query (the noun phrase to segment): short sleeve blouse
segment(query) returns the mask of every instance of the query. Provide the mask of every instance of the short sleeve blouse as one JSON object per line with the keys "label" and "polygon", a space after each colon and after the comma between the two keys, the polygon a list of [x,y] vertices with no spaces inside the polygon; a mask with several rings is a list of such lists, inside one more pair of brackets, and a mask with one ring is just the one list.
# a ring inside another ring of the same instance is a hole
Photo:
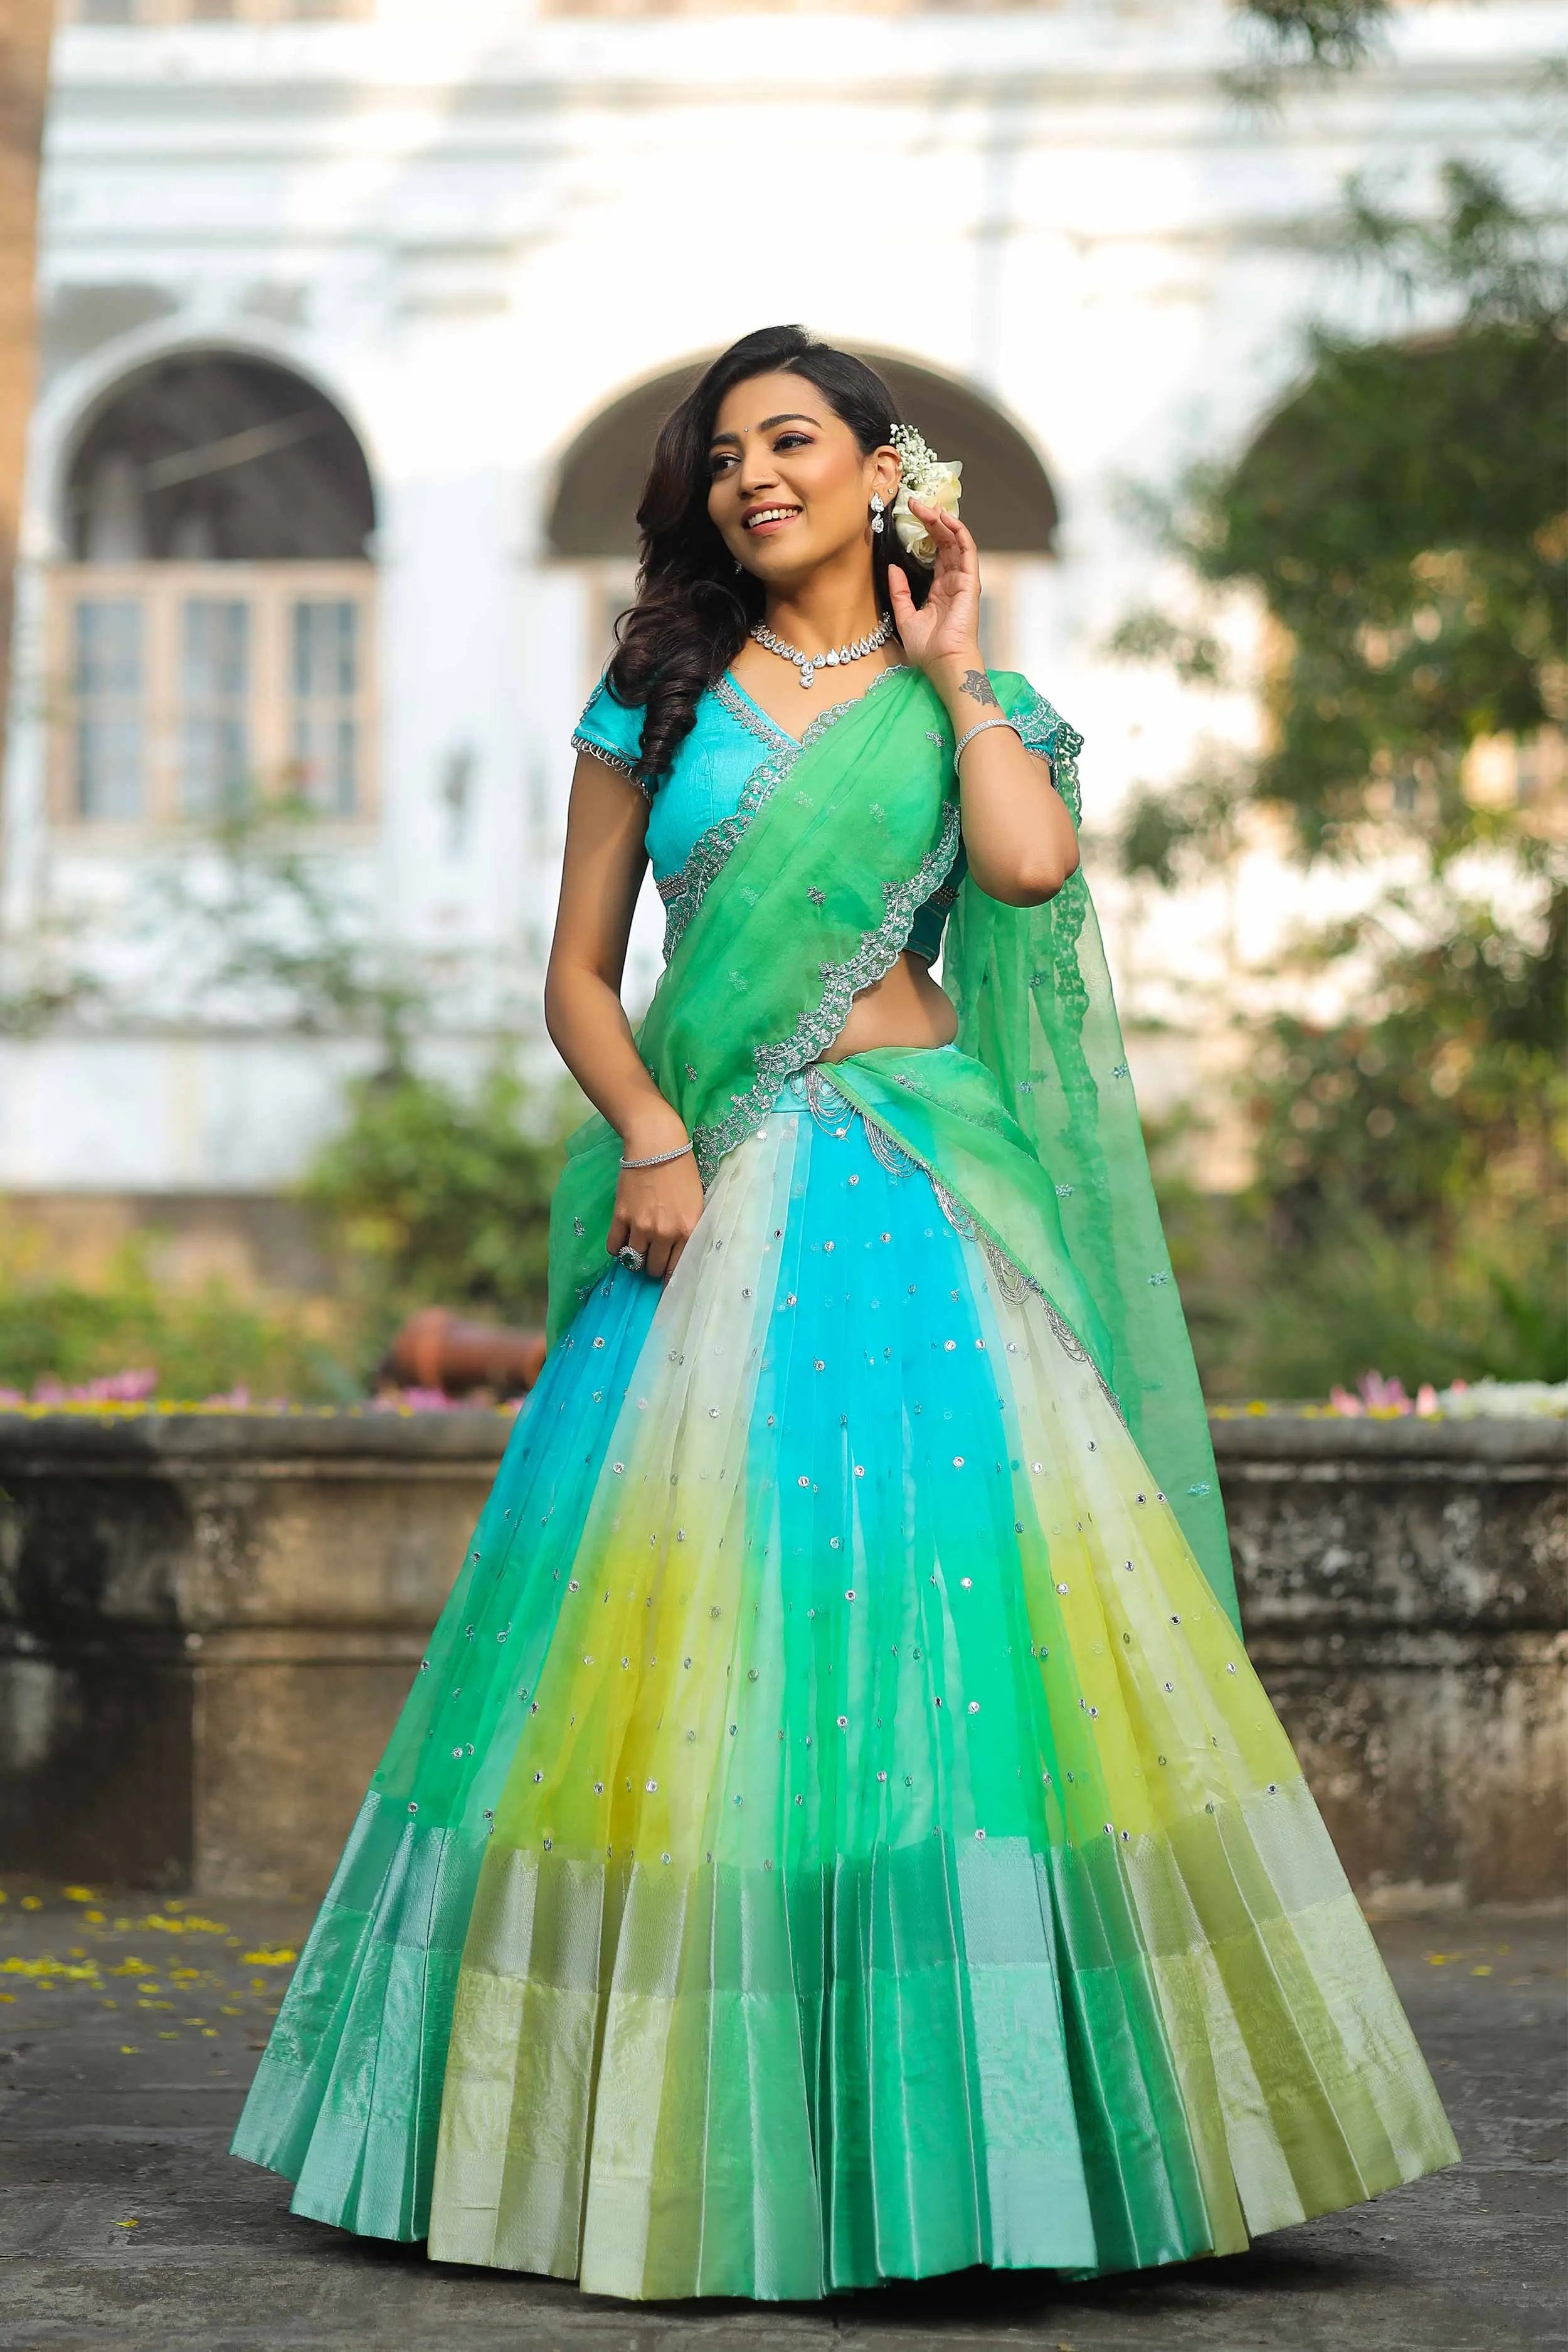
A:
{"label": "short sleeve blouse", "polygon": [[[646,841],[655,880],[667,909],[666,959],[688,916],[694,881],[705,866],[699,851],[715,827],[725,825],[745,804],[753,807],[799,755],[801,742],[773,722],[726,672],[701,695],[692,729],[679,746],[670,770],[652,791],[639,783],[650,803]],[[640,751],[644,708],[621,703],[603,679],[590,698],[573,737],[574,744],[631,779]],[[909,951],[933,962],[940,952],[942,931],[967,867],[962,845],[948,876],[915,915],[907,944]],[[1035,729],[1024,724],[1024,738],[1030,750],[1046,751]]]}

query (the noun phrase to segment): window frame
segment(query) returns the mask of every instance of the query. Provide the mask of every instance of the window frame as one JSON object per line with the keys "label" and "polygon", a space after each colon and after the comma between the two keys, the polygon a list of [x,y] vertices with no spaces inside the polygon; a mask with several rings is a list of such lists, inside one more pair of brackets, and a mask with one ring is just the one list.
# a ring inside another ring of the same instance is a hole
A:
{"label": "window frame", "polygon": [[[46,632],[49,745],[47,801],[50,823],[78,840],[110,843],[166,832],[201,830],[220,810],[189,811],[183,802],[182,751],[184,715],[181,685],[184,605],[188,599],[245,604],[249,611],[250,668],[245,702],[251,766],[263,804],[291,797],[295,709],[292,665],[293,606],[299,603],[343,602],[354,604],[357,674],[350,706],[356,731],[356,800],[352,815],[322,806],[310,818],[312,837],[362,836],[380,817],[377,576],[372,563],[61,563],[48,567]],[[76,695],[76,610],[80,604],[135,602],[142,614],[142,806],[135,817],[96,817],[80,807]]]}

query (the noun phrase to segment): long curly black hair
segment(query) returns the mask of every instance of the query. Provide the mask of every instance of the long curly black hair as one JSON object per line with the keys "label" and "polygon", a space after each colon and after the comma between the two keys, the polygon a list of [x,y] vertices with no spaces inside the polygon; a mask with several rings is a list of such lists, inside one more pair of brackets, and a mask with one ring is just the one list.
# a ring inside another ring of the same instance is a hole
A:
{"label": "long curly black hair", "polygon": [[[659,433],[637,517],[641,537],[636,603],[616,621],[616,649],[605,673],[610,690],[621,704],[646,707],[637,778],[649,789],[664,776],[693,723],[700,696],[731,664],[765,606],[762,585],[735,563],[708,510],[710,445],[720,404],[733,386],[762,374],[787,371],[810,381],[850,429],[866,455],[887,442],[900,415],[887,383],[865,362],[842,350],[816,341],[801,326],[780,326],[757,331],[741,339],[714,361]],[[890,528],[873,540],[874,582],[879,610],[888,606],[886,574],[890,563],[903,571],[917,605],[923,603],[931,575],[903,551]]]}

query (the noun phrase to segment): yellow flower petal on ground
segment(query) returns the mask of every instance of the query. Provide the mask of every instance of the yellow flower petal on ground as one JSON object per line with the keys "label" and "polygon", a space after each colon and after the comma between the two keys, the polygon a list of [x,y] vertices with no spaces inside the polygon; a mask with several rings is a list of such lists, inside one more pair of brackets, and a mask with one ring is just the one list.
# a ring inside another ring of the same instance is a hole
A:
{"label": "yellow flower petal on ground", "polygon": [[42,1985],[57,1978],[78,1981],[97,1981],[99,1977],[98,1964],[90,1960],[77,1964],[58,1959],[48,1954],[32,1960],[12,1956],[0,1962],[0,1972],[25,1977]]}

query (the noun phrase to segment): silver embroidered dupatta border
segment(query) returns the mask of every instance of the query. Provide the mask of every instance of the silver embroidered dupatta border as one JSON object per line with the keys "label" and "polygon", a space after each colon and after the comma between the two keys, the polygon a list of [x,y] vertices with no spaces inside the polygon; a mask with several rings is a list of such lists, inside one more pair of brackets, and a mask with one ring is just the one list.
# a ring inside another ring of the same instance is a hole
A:
{"label": "silver embroidered dupatta border", "polygon": [[773,1106],[783,1083],[813,1062],[841,1031],[854,996],[886,974],[902,950],[917,910],[951,866],[958,846],[962,816],[956,801],[944,803],[940,838],[907,882],[883,884],[887,909],[881,923],[865,933],[851,956],[837,963],[823,962],[818,969],[824,988],[820,1000],[803,1013],[795,1028],[785,1039],[754,1047],[755,1082],[744,1096],[731,1096],[732,1110],[721,1121],[694,1129],[691,1139],[699,1171],[706,1186],[726,1155]]}
{"label": "silver embroidered dupatta border", "polygon": [[[915,914],[952,866],[959,843],[962,819],[956,800],[945,803],[939,840],[906,882],[884,884],[886,909],[881,922],[863,934],[850,957],[818,966],[824,992],[788,1036],[753,1048],[757,1077],[747,1093],[731,1097],[731,1110],[721,1120],[692,1129],[693,1152],[704,1185],[710,1183],[725,1156],[772,1107],[781,1084],[810,1064],[840,1032],[855,995],[885,975],[905,945]],[[907,674],[908,664],[893,664],[875,677],[864,693],[817,713],[799,740],[773,723],[722,677],[709,688],[731,716],[770,746],[769,755],[749,775],[734,812],[705,829],[681,867],[658,886],[666,908],[665,960],[667,963],[752,822],[804,754],[843,717],[876,694],[887,679]]]}

